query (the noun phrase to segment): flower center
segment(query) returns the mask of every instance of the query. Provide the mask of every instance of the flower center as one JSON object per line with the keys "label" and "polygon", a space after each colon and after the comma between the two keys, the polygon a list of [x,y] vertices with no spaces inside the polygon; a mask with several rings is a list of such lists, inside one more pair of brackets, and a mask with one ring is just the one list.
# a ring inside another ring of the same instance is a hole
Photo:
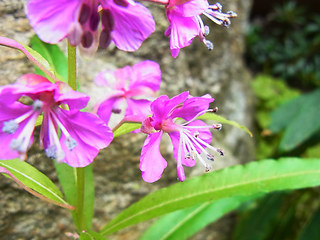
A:
{"label": "flower center", "polygon": [[[85,1],[82,5],[80,11],[78,21],[80,25],[80,29],[72,29],[78,31],[75,35],[70,34],[71,38],[73,38],[70,42],[76,45],[79,40],[84,48],[90,48],[94,43],[96,38],[99,38],[99,48],[107,48],[111,41],[111,33],[114,28],[114,18],[110,9],[108,8],[103,8],[100,6],[98,1]],[[124,0],[113,0],[118,5],[125,7],[129,4]],[[102,29],[99,35],[97,32],[100,21],[101,21],[101,27]]]}
{"label": "flower center", "polygon": [[57,163],[62,162],[65,157],[65,153],[63,149],[58,135],[58,131],[57,126],[61,130],[61,134],[63,134],[65,138],[65,139],[64,143],[67,149],[67,150],[72,151],[78,144],[76,140],[72,138],[66,128],[57,116],[57,114],[63,115],[62,114],[64,113],[60,112],[59,114],[60,109],[58,108],[57,107],[56,111],[51,111],[46,113],[48,124],[49,145],[45,150],[46,156],[52,159],[56,159]]}

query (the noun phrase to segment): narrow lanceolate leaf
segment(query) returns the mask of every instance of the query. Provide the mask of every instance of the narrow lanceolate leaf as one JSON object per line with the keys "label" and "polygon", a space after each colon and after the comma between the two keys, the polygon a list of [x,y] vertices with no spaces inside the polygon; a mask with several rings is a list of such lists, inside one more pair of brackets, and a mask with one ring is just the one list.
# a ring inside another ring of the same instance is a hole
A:
{"label": "narrow lanceolate leaf", "polygon": [[62,194],[59,190],[49,178],[33,167],[29,164],[21,161],[17,159],[11,160],[0,160],[0,172],[7,175],[19,184],[19,185],[32,194],[44,200],[63,207],[70,209],[74,209],[74,207],[68,204],[63,198]]}
{"label": "narrow lanceolate leaf", "polygon": [[242,197],[226,198],[222,199],[212,202],[208,202],[198,205],[194,207],[173,212],[160,218],[159,220],[150,227],[140,239],[141,240],[147,240],[151,239],[156,240],[181,240],[186,239],[194,234],[209,224],[217,220],[224,215],[240,206],[244,202],[253,199],[257,198],[259,196],[252,196],[248,197]]}
{"label": "narrow lanceolate leaf", "polygon": [[[58,177],[64,193],[68,202],[72,205],[76,206],[77,202],[77,178],[76,169],[67,165],[67,164],[63,163],[57,164],[55,161],[55,165],[57,172]],[[84,210],[84,216],[87,228],[91,230],[91,225],[93,216],[94,206],[94,182],[92,170],[92,166],[90,165],[85,168],[85,180],[84,178],[85,183]],[[78,224],[76,214],[73,210],[72,215],[76,225]]]}
{"label": "narrow lanceolate leaf", "polygon": [[240,196],[250,196],[261,193],[266,193],[279,190],[305,188],[320,185],[320,159],[308,159],[288,158],[277,161],[273,160],[267,160],[241,165],[231,167],[190,179],[184,182],[175,184],[167,188],[162,189],[150,194],[121,213],[113,220],[109,224],[102,228],[101,233],[104,235],[109,234],[123,228],[161,215],[209,201],[214,201],[224,198]]}
{"label": "narrow lanceolate leaf", "polygon": [[251,138],[253,136],[250,130],[246,127],[234,121],[229,120],[223,117],[213,113],[206,113],[198,117],[198,119],[203,120],[212,120],[218,122],[222,124],[227,124],[238,128],[248,133]]}
{"label": "narrow lanceolate leaf", "polygon": [[55,71],[45,58],[35,51],[29,47],[14,40],[4,37],[0,37],[0,45],[13,48],[22,51],[30,61],[36,65],[39,69],[45,73],[50,81],[55,82],[60,80],[55,76]]}
{"label": "narrow lanceolate leaf", "polygon": [[[66,82],[66,80],[64,80],[68,78],[68,65],[66,56],[64,54],[57,45],[54,45],[43,42],[39,39],[37,35],[34,35],[30,40],[31,45],[33,50],[34,50],[47,60],[47,61],[55,75],[61,80]],[[36,73],[45,76],[45,74],[38,68],[36,68]]]}
{"label": "narrow lanceolate leaf", "polygon": [[98,233],[91,231],[85,231],[87,232],[82,232],[80,235],[79,240],[106,240],[106,238],[105,238],[101,235]]}
{"label": "narrow lanceolate leaf", "polygon": [[140,128],[141,127],[141,123],[133,122],[125,122],[123,123],[113,131],[113,138],[118,137],[127,133],[129,133]]}

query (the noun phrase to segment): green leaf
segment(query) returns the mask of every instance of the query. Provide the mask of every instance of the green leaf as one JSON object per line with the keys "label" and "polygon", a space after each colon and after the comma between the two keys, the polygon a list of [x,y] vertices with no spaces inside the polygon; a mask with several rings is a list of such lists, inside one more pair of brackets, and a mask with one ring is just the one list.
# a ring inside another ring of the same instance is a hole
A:
{"label": "green leaf", "polygon": [[[25,186],[33,190],[51,201],[49,201],[58,205],[72,209],[73,207],[68,204],[63,198],[63,195],[50,179],[31,165],[18,159],[14,159],[12,160],[0,160],[0,166],[8,170],[6,174],[11,176],[19,185]],[[37,196],[41,198],[38,194]]]}
{"label": "green leaf", "polygon": [[319,240],[320,238],[319,224],[320,220],[320,208],[318,208],[315,212],[313,216],[306,226],[303,229],[299,238],[299,240]]}
{"label": "green leaf", "polygon": [[251,138],[253,136],[250,130],[244,126],[234,121],[229,120],[223,117],[213,113],[205,113],[197,118],[197,119],[204,120],[211,120],[224,124],[228,124],[232,126],[236,127],[248,133]]}
{"label": "green leaf", "polygon": [[54,69],[43,56],[31,48],[26,45],[16,42],[21,45],[18,49],[22,51],[39,69],[45,73],[47,78],[51,81],[54,82],[57,80],[63,81],[62,77],[58,75],[57,77]]}
{"label": "green leaf", "polygon": [[[59,78],[59,80],[66,82],[66,79],[68,79],[68,69],[67,58],[57,45],[54,45],[43,42],[39,39],[37,35],[34,35],[30,40],[31,45],[34,50],[40,54],[41,54],[41,56],[45,58],[50,66],[51,71]],[[36,67],[36,72],[41,75],[46,76],[40,69]]]}
{"label": "green leaf", "polygon": [[320,129],[320,113],[319,109],[320,95],[320,88],[312,93],[306,94],[287,103],[281,106],[275,110],[272,114],[270,129],[276,132],[285,127],[285,131],[279,147],[281,151],[289,151],[295,148],[300,145],[314,134]]}
{"label": "green leaf", "polygon": [[87,232],[82,232],[80,235],[79,240],[105,240],[107,239],[98,233],[91,231],[85,231]]}
{"label": "green leaf", "polygon": [[282,202],[284,194],[282,193],[277,193],[268,195],[264,198],[259,201],[258,206],[244,215],[238,222],[236,226],[235,236],[234,239],[239,240],[262,240],[267,239],[268,235],[273,231],[275,227],[274,224],[279,224],[276,222],[276,218],[281,208],[283,202]]}
{"label": "green leaf", "polygon": [[141,127],[141,123],[133,122],[126,122],[122,123],[115,131],[114,129],[113,135],[114,139],[116,137],[118,137],[127,133],[129,133],[135,130],[140,128]]}
{"label": "green leaf", "polygon": [[151,239],[156,240],[181,240],[186,239],[194,234],[209,224],[217,220],[224,215],[240,206],[244,202],[253,199],[257,198],[257,196],[249,197],[244,197],[226,198],[215,201],[214,202],[204,203],[188,209],[179,210],[169,214],[162,217],[147,230],[140,240],[147,240]]}
{"label": "green leaf", "polygon": [[267,160],[249,163],[244,166],[240,165],[227,168],[190,179],[184,182],[175,184],[167,188],[161,189],[150,194],[138,202],[132,205],[121,213],[107,225],[100,232],[104,235],[109,234],[128,226],[174,211],[189,207],[209,201],[213,201],[228,197],[245,196],[249,196],[261,193],[266,193],[279,190],[305,188],[320,185],[320,159],[310,159],[286,158],[279,161],[271,160]]}
{"label": "green leaf", "polygon": [[[76,206],[77,204],[77,179],[76,168],[73,168],[64,163],[59,164],[55,162],[55,165],[60,183],[67,200],[70,204]],[[85,191],[84,202],[84,218],[86,222],[86,226],[91,229],[94,207],[94,181],[93,177],[92,166],[90,165],[85,168],[85,174],[84,172],[85,177],[84,182],[85,180],[85,188],[84,193]],[[72,214],[75,224],[78,225],[77,219],[75,211],[73,211]]]}

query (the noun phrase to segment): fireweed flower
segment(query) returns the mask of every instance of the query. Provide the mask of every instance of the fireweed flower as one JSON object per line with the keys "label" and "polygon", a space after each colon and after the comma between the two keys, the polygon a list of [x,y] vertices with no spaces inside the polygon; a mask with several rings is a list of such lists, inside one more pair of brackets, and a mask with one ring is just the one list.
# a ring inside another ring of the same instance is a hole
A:
{"label": "fireweed flower", "polygon": [[[170,136],[173,147],[174,158],[177,160],[177,174],[180,181],[184,181],[185,177],[183,165],[190,167],[194,166],[197,158],[204,166],[208,172],[211,167],[206,160],[214,161],[213,155],[207,149],[217,152],[223,156],[222,150],[213,147],[209,145],[212,139],[212,135],[209,129],[221,129],[221,125],[207,125],[200,120],[195,119],[206,112],[213,111],[209,109],[209,104],[215,100],[209,95],[200,97],[191,97],[188,92],[184,92],[170,99],[164,95],[159,97],[151,104],[152,116],[145,119],[142,124],[141,132],[148,134],[142,149],[140,161],[140,168],[144,181],[149,182],[153,182],[159,180],[168,163],[162,156],[159,150],[160,142],[163,134],[166,133]],[[186,122],[178,123],[182,118]],[[206,159],[202,157],[201,153],[206,155]]]}
{"label": "fireweed flower", "polygon": [[[61,82],[51,83],[45,78],[41,76],[33,74],[28,74],[21,77],[15,84],[0,88],[0,159],[11,159],[19,157],[23,161],[26,157],[26,153],[33,141],[33,133],[37,119],[42,113],[43,119],[40,134],[40,141],[45,150],[46,155],[51,158],[55,159],[59,162],[64,162],[73,167],[84,167],[91,163],[98,153],[99,149],[107,147],[112,140],[112,133],[105,123],[96,116],[92,114],[78,111],[87,105],[89,97],[81,93],[74,91],[67,85]],[[65,110],[68,106],[69,110]]]}
{"label": "fireweed flower", "polygon": [[222,11],[222,5],[218,3],[211,5],[208,4],[207,0],[192,0],[188,1],[180,0],[169,0],[169,3],[166,7],[166,13],[170,24],[165,33],[166,36],[170,36],[170,47],[172,55],[175,59],[177,57],[181,48],[185,47],[190,45],[193,39],[197,36],[199,36],[200,41],[204,43],[209,50],[213,50],[213,44],[209,41],[204,37],[209,34],[209,27],[204,24],[200,16],[202,14],[204,15],[217,24],[222,25],[228,27],[231,23],[229,18],[235,17],[238,15],[231,11],[224,13]]}
{"label": "fireweed flower", "polygon": [[112,113],[122,113],[122,108],[126,107],[125,116],[135,115],[136,116],[146,116],[151,114],[150,105],[152,102],[144,98],[148,97],[152,97],[154,93],[159,89],[161,81],[161,71],[159,65],[155,62],[147,60],[136,64],[131,67],[127,66],[121,69],[114,71],[105,71],[100,73],[95,79],[95,83],[99,86],[105,86],[108,93],[109,91],[107,98],[98,105],[97,109],[97,113],[102,120],[108,122]]}
{"label": "fireweed flower", "polygon": [[[67,37],[71,45],[77,45],[81,44],[86,49],[90,48],[93,52],[99,46],[102,48],[107,48],[111,41],[120,49],[126,51],[134,51],[138,49],[143,41],[155,30],[155,24],[152,16],[148,9],[141,4],[137,3],[132,0],[29,0],[27,7],[27,15],[33,28],[41,40],[49,43],[54,44]],[[101,21],[101,26],[98,25]]]}

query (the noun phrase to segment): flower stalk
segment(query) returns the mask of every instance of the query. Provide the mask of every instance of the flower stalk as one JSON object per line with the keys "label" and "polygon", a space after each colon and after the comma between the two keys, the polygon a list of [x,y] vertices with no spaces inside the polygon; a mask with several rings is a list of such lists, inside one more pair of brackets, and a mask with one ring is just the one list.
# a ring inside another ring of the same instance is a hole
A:
{"label": "flower stalk", "polygon": [[68,83],[70,87],[74,90],[78,89],[77,88],[76,77],[76,47],[71,46],[69,42],[68,44]]}
{"label": "flower stalk", "polygon": [[[84,168],[79,167],[77,168],[76,169],[76,185],[77,197],[75,213],[76,220],[78,231],[81,232],[86,229],[86,227],[83,210],[84,212],[84,197],[85,183],[84,178],[85,180],[85,175]],[[68,85],[74,90],[78,89],[77,88],[76,73],[76,47],[71,46],[69,42],[68,44]]]}

